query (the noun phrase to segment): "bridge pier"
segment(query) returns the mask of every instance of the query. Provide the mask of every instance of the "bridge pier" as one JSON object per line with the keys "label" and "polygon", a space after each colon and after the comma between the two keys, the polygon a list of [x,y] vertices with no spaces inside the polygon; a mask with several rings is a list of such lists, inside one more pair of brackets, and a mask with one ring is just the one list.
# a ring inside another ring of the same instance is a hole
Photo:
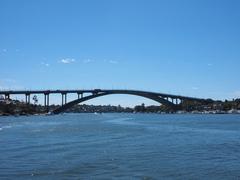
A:
{"label": "bridge pier", "polygon": [[25,94],[25,102],[26,104],[30,104],[30,94]]}
{"label": "bridge pier", "polygon": [[49,111],[49,103],[50,105],[49,101],[50,103],[49,98],[49,93],[44,93],[44,104],[45,108],[47,111],[48,113]]}
{"label": "bridge pier", "polygon": [[62,93],[62,106],[67,103],[67,93]]}
{"label": "bridge pier", "polygon": [[5,94],[5,99],[10,99],[10,94]]}
{"label": "bridge pier", "polygon": [[49,94],[47,94],[47,107],[49,107]]}
{"label": "bridge pier", "polygon": [[46,96],[47,103],[46,103],[48,107],[49,105],[49,94],[44,95]]}
{"label": "bridge pier", "polygon": [[62,96],[62,105],[63,107],[64,96],[65,95],[61,94]]}
{"label": "bridge pier", "polygon": [[78,93],[78,99],[83,98],[83,93]]}
{"label": "bridge pier", "polygon": [[44,105],[46,108],[46,94],[44,94]]}
{"label": "bridge pier", "polygon": [[44,94],[44,104],[45,108],[47,106],[49,106],[49,94]]}

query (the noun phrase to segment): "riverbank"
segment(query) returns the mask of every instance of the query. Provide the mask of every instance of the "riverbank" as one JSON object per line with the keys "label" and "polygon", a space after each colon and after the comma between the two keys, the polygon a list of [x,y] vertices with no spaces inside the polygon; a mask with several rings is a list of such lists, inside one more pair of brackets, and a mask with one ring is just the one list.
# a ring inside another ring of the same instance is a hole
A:
{"label": "riverbank", "polygon": [[[162,115],[166,114],[185,115],[190,115],[194,114],[203,115],[217,115],[226,114],[224,115],[231,114],[240,114],[240,113],[239,109],[238,111],[226,112],[174,112],[170,113],[164,112],[103,112],[105,113],[101,112],[67,112],[63,114],[94,114],[98,115],[105,114],[119,113],[126,114],[157,114]],[[41,112],[43,113],[0,113],[0,117],[3,116],[17,116],[15,117],[22,116],[38,116],[49,115],[53,115],[53,114],[45,112]]]}
{"label": "riverbank", "polygon": [[47,112],[45,108],[43,106],[34,104],[27,104],[23,102],[21,102],[17,100],[5,100],[0,102],[0,116],[13,116],[30,115],[45,114]]}
{"label": "riverbank", "polygon": [[[163,105],[157,106],[146,106],[143,104],[133,107],[134,108],[128,107],[123,107],[119,105],[118,106],[108,105],[85,105],[87,104],[73,106],[73,107],[69,109],[64,113],[142,113],[165,114],[240,114],[240,103],[239,98],[238,100],[228,101],[223,102],[219,101],[214,102],[210,102],[207,104],[199,104],[188,102],[184,102],[179,106],[179,110],[175,111],[170,110],[169,108]],[[40,104],[27,104],[23,102],[16,100],[7,99],[0,101],[0,116],[10,116],[33,115],[42,115],[47,114],[52,111],[60,107],[60,105],[51,105],[48,107],[43,106]]]}

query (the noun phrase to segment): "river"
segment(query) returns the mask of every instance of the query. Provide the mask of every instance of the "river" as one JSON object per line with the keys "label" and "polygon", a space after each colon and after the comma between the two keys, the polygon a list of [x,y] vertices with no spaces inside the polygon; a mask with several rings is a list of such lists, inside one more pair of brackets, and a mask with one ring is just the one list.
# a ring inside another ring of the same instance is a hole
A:
{"label": "river", "polygon": [[32,116],[10,117],[0,117],[0,179],[142,179],[146,180],[155,179],[240,179],[240,115],[176,115],[144,114],[123,114],[113,113],[111,114],[67,114],[52,116]]}

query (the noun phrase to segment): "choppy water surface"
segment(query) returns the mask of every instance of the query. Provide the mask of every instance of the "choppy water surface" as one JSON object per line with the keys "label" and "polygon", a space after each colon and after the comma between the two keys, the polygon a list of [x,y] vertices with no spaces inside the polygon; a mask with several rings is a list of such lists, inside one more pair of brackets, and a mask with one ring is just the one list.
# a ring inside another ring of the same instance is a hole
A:
{"label": "choppy water surface", "polygon": [[49,116],[7,117],[0,117],[0,179],[114,179],[240,179],[240,115],[176,115],[130,114],[67,114],[69,115]]}

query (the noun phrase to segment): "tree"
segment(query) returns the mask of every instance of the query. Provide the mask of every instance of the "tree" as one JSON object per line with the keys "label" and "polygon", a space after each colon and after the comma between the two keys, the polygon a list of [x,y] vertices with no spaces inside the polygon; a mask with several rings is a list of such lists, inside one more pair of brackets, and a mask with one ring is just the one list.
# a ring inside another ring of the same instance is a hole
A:
{"label": "tree", "polygon": [[38,103],[38,99],[36,95],[34,95],[32,99],[33,99],[35,105],[36,104]]}
{"label": "tree", "polygon": [[145,112],[146,108],[145,110],[145,104],[143,103],[139,106],[135,106],[134,109],[135,112]]}

